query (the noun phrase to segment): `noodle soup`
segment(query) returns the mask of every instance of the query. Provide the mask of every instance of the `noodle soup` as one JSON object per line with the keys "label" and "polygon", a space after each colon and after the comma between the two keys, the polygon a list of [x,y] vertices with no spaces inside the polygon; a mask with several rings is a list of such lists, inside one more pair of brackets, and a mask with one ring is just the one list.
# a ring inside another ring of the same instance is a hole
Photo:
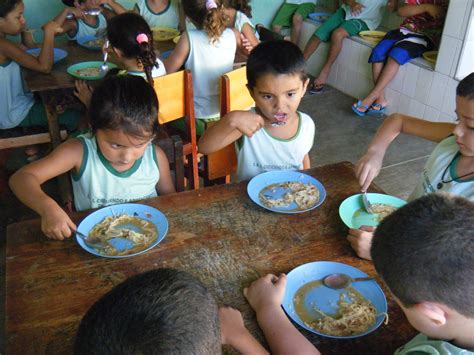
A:
{"label": "noodle soup", "polygon": [[[314,185],[310,183],[292,182],[286,182],[271,184],[262,189],[259,193],[259,198],[261,203],[268,208],[275,208],[288,207],[292,204],[295,203],[297,207],[293,210],[305,210],[311,208],[316,205],[319,201],[320,194],[318,188]],[[280,192],[284,192],[279,198],[275,198],[272,194],[276,195]]]}

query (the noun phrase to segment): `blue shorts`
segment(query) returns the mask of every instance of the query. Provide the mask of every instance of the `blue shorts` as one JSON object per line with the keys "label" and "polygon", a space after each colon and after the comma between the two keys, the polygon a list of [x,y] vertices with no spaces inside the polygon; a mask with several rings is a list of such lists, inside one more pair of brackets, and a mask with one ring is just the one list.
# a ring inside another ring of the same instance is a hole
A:
{"label": "blue shorts", "polygon": [[[424,52],[432,49],[433,45],[427,36],[410,33],[408,34],[404,34],[399,30],[392,30],[386,34],[386,35],[373,49],[368,61],[370,63],[385,62],[388,56],[389,57],[395,60],[399,65],[403,65],[415,58],[421,57]],[[407,39],[416,37],[426,41],[427,45],[411,42]]]}

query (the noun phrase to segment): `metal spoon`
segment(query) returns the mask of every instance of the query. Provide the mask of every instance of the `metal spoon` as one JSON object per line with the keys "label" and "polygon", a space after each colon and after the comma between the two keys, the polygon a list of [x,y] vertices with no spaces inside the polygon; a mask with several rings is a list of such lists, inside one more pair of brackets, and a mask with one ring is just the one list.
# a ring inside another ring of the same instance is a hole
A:
{"label": "metal spoon", "polygon": [[103,60],[103,64],[99,67],[99,74],[102,76],[106,76],[104,75],[108,72],[109,68],[107,64],[108,50],[109,42],[110,41],[106,40],[103,48],[104,54]]}
{"label": "metal spoon", "polygon": [[[95,8],[97,9],[91,9],[83,11],[84,16],[85,15],[98,16],[103,11],[99,8]],[[76,16],[72,13],[69,13],[66,15],[66,19],[72,19]]]}
{"label": "metal spoon", "polygon": [[368,199],[367,194],[366,192],[363,192],[362,196],[362,200],[365,210],[370,214],[374,214],[374,209],[373,211],[372,205]]}
{"label": "metal spoon", "polygon": [[351,278],[351,277],[345,274],[339,273],[336,273],[325,276],[322,280],[323,284],[328,287],[334,289],[340,289],[348,287],[352,282],[365,281],[375,280],[374,279],[373,277]]}
{"label": "metal spoon", "polygon": [[75,234],[78,236],[88,245],[91,247],[96,248],[104,248],[108,246],[109,244],[96,237],[94,237],[88,236],[77,230],[76,229]]}

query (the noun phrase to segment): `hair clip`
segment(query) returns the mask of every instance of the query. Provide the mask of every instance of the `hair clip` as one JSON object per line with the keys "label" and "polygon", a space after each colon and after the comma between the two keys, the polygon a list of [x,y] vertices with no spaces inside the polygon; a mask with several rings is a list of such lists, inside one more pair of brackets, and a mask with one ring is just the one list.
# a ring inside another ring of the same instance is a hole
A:
{"label": "hair clip", "polygon": [[120,70],[119,70],[116,75],[116,76],[121,77],[127,76],[128,75],[128,71],[124,69]]}
{"label": "hair clip", "polygon": [[211,10],[212,9],[217,8],[217,5],[215,1],[213,0],[206,0],[206,1],[205,5],[207,10]]}
{"label": "hair clip", "polygon": [[136,36],[136,40],[139,44],[144,43],[148,43],[148,36],[144,33],[140,33]]}

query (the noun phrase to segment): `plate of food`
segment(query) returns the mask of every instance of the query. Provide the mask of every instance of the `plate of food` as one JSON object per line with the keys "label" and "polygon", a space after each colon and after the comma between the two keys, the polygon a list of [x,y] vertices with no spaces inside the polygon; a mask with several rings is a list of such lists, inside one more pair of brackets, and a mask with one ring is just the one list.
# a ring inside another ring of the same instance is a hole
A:
{"label": "plate of food", "polygon": [[[67,57],[68,53],[65,50],[57,48],[54,48],[53,51],[53,62],[56,63],[63,59]],[[41,48],[30,48],[32,49],[28,49],[26,52],[36,57],[40,56]]]}
{"label": "plate of food", "polygon": [[313,209],[321,205],[325,199],[326,193],[324,186],[316,179],[306,174],[297,171],[279,170],[262,173],[251,179],[247,187],[247,191],[250,199],[258,205],[266,209],[274,212],[291,214],[305,212]]}
{"label": "plate of food", "polygon": [[331,13],[323,12],[316,12],[308,14],[308,17],[313,21],[317,23],[323,23],[332,15]]}
{"label": "plate of food", "polygon": [[423,53],[423,55],[424,59],[428,61],[429,63],[434,64],[435,64],[437,59],[438,53],[438,51],[427,51]]}
{"label": "plate of food", "polygon": [[363,38],[363,39],[375,44],[376,44],[382,40],[382,39],[386,34],[386,32],[380,31],[361,31],[360,33],[359,31],[359,36]]}
{"label": "plate of food", "polygon": [[406,204],[406,201],[394,196],[376,193],[367,193],[368,199],[376,213],[370,215],[364,208],[362,200],[362,194],[357,194],[349,197],[342,202],[339,208],[339,214],[343,222],[350,228],[359,228],[363,225],[370,226],[377,226],[383,218],[395,211],[398,208]]}
{"label": "plate of food", "polygon": [[152,27],[151,29],[153,33],[153,37],[154,41],[165,41],[172,40],[176,37],[180,35],[180,32],[176,29],[164,27]]}
{"label": "plate of food", "polygon": [[345,264],[329,261],[319,261],[300,265],[288,273],[285,293],[282,306],[289,317],[300,326],[313,333],[330,338],[345,339],[357,338],[368,334],[376,330],[387,318],[387,303],[384,293],[375,280],[355,282],[343,289],[333,289],[326,286],[322,283],[322,279],[329,274],[338,273],[346,274],[352,278],[369,276],[357,268]]}
{"label": "plate of food", "polygon": [[[90,61],[86,62],[77,63],[72,65],[67,68],[67,72],[74,77],[78,79],[87,80],[98,80],[103,78],[103,76],[100,72],[100,66],[104,63],[101,61]],[[115,68],[116,65],[107,61],[107,65],[109,69]]]}
{"label": "plate of food", "polygon": [[130,204],[120,204],[102,208],[90,214],[78,225],[77,230],[83,235],[90,237],[99,238],[103,241],[106,241],[116,237],[125,238],[132,241],[133,248],[119,251],[111,245],[104,248],[94,248],[85,243],[83,239],[76,235],[76,240],[81,247],[88,252],[95,255],[108,258],[123,258],[135,256],[144,253],[159,244],[166,236],[168,229],[168,222],[166,217],[163,213],[156,209],[147,205],[128,203]]}
{"label": "plate of food", "polygon": [[178,43],[181,37],[179,34],[178,36],[177,36],[173,38],[173,41],[176,45]]}
{"label": "plate of food", "polygon": [[91,36],[86,36],[78,38],[76,40],[79,45],[86,48],[94,50],[102,50],[102,48],[105,42],[105,39],[90,35]]}

